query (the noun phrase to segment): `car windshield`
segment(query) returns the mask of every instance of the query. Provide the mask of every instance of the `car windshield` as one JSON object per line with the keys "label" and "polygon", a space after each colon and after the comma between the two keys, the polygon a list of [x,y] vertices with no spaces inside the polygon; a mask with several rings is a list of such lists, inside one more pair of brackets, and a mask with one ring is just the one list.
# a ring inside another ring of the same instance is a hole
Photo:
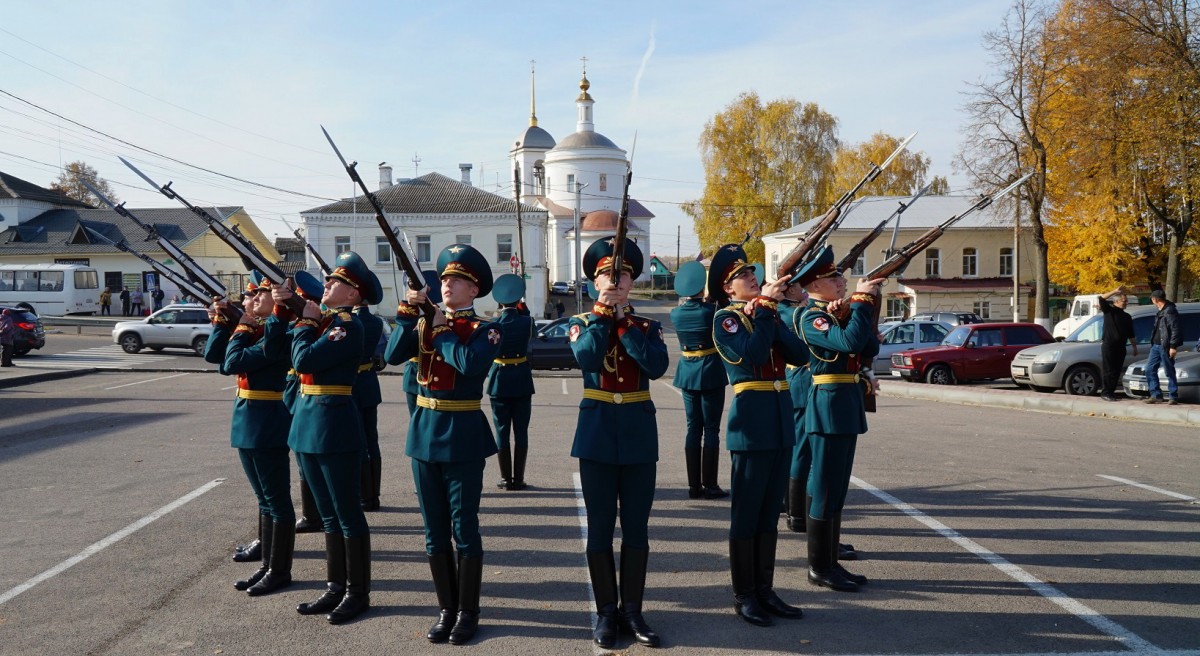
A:
{"label": "car windshield", "polygon": [[1064,341],[1069,342],[1098,342],[1102,340],[1103,324],[1103,315],[1097,315],[1090,318],[1068,336]]}
{"label": "car windshield", "polygon": [[963,346],[971,332],[970,326],[959,326],[949,333],[942,342],[942,345],[959,347]]}

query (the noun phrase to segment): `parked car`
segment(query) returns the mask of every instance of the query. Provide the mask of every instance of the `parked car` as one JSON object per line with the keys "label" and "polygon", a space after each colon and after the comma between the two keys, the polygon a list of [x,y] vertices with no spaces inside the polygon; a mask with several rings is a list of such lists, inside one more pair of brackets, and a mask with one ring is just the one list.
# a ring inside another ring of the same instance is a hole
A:
{"label": "parked car", "polygon": [[952,384],[962,381],[1010,377],[1010,365],[1017,352],[1030,346],[1052,342],[1053,338],[1043,326],[1030,323],[963,324],[951,330],[940,346],[904,351],[892,355],[892,371],[906,380],[924,381],[934,384]]}
{"label": "parked car", "polygon": [[45,342],[45,331],[41,320],[37,314],[26,304],[0,306],[0,311],[8,309],[15,328],[13,347],[13,356],[24,356],[32,350],[44,348]]}
{"label": "parked car", "polygon": [[[1086,396],[1099,393],[1101,389],[1103,314],[1090,317],[1063,341],[1022,350],[1014,359],[1011,366],[1011,374],[1015,383],[1043,392],[1052,392],[1061,388],[1069,394]],[[1150,339],[1157,309],[1151,305],[1130,307],[1128,311],[1132,318],[1139,356],[1143,359],[1148,356]],[[1176,306],[1180,316],[1181,330],[1186,344],[1194,344],[1200,337],[1200,303],[1181,303]],[[1132,355],[1132,348],[1126,344],[1127,362]]]}
{"label": "parked car", "polygon": [[946,323],[953,326],[971,324],[983,323],[983,319],[974,313],[956,312],[930,312],[926,313],[915,314],[910,320],[915,320],[941,322]]}
{"label": "parked car", "polygon": [[115,343],[119,344],[126,353],[136,354],[143,348],[150,348],[157,351],[167,348],[183,348],[192,350],[202,356],[212,329],[205,307],[189,304],[171,304],[141,320],[119,322],[113,327],[112,335]]}
{"label": "parked car", "polygon": [[[1175,365],[1179,402],[1184,403],[1200,403],[1200,352],[1185,352],[1177,354]],[[1141,399],[1148,397],[1148,378],[1145,371],[1147,359],[1141,359],[1127,367],[1122,378],[1123,391],[1129,397]],[[1159,380],[1160,389],[1165,399],[1167,392],[1167,379],[1161,366],[1156,374]]]}
{"label": "parked car", "polygon": [[891,371],[891,354],[906,350],[936,346],[941,343],[952,328],[949,324],[926,321],[904,321],[893,325],[882,332],[880,350],[873,363],[873,368],[876,374],[889,375]]}
{"label": "parked car", "polygon": [[[1064,340],[1092,317],[1097,316],[1102,316],[1102,309],[1099,301],[1100,295],[1094,294],[1078,295],[1074,297],[1068,316],[1056,324],[1051,332],[1055,339]],[[1139,298],[1132,294],[1127,294],[1128,311],[1139,304]]]}
{"label": "parked car", "polygon": [[551,286],[551,294],[556,295],[566,295],[570,293],[570,287],[566,281],[556,281]]}
{"label": "parked car", "polygon": [[550,321],[539,328],[529,342],[528,359],[532,369],[568,369],[579,368],[570,346],[568,336],[568,326],[569,316]]}

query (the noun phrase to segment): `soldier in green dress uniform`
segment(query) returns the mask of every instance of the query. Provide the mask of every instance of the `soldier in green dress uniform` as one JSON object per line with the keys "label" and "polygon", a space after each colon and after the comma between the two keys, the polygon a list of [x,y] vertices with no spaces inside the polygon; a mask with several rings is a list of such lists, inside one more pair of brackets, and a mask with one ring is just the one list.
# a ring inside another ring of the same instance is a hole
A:
{"label": "soldier in green dress uniform", "polygon": [[455,244],[440,252],[437,262],[445,314],[438,312],[430,319],[420,316],[419,306],[427,300],[425,292],[409,290],[397,313],[397,327],[390,339],[385,356],[390,364],[418,356],[419,407],[410,420],[406,452],[412,459],[412,469],[425,529],[426,550],[440,610],[439,617],[426,636],[432,642],[467,643],[478,629],[483,553],[478,517],[486,458],[498,452],[486,416],[481,409],[484,379],[499,352],[502,339],[501,327],[474,314],[473,301],[490,293],[493,282],[490,264],[484,256],[469,245]]}
{"label": "soldier in green dress uniform", "polygon": [[[313,495],[305,479],[297,456],[297,467],[301,501],[300,514],[296,522],[296,533],[311,533],[324,531]],[[294,277],[296,295],[305,300],[320,304],[324,291],[322,282],[305,271],[298,271]],[[290,330],[297,318],[284,306],[277,305],[271,317],[268,321],[269,326],[274,325],[285,334],[290,352]],[[299,394],[300,384],[298,375],[294,369],[289,369],[286,380],[284,401],[290,413],[294,414],[296,398]]]}
{"label": "soldier in green dress uniform", "polygon": [[686,426],[684,449],[689,498],[715,499],[730,496],[717,483],[720,455],[720,426],[728,381],[721,359],[713,342],[712,333],[716,305],[703,296],[707,273],[699,261],[689,261],[680,266],[675,276],[675,289],[682,301],[669,314],[680,344],[681,355],[672,384],[680,390],[683,398]]}
{"label": "soldier in green dress uniform", "polygon": [[810,297],[809,305],[800,316],[801,334],[810,351],[809,366],[812,378],[804,424],[812,455],[808,494],[811,498],[806,521],[810,583],[840,591],[854,591],[867,582],[866,578],[846,571],[838,562],[841,515],[848,489],[858,435],[867,432],[864,392],[873,392],[872,383],[860,373],[864,365],[869,367],[879,347],[874,321],[874,308],[883,280],[860,280],[855,293],[849,298],[849,315],[842,319],[846,280],[836,267],[832,250],[826,247],[793,277],[792,282],[804,286]]}
{"label": "soldier in green dress uniform", "polygon": [[259,503],[261,567],[248,578],[235,582],[235,588],[254,596],[266,594],[291,584],[295,515],[290,495],[288,435],[291,418],[283,402],[284,378],[290,365],[286,334],[280,330],[269,331],[266,322],[274,307],[269,284],[255,271],[243,297],[244,312],[239,322],[234,323],[223,312],[228,304],[218,301],[208,312],[214,326],[205,350],[205,361],[218,364],[221,374],[237,376],[237,383],[231,426],[231,446],[237,448],[242,466]]}
{"label": "soldier in green dress uniform", "polygon": [[[419,359],[416,355],[403,362],[403,377],[402,388],[405,393],[410,420],[415,413],[417,406],[417,399],[420,393],[420,385],[417,380]],[[427,300],[436,305],[442,303],[440,276],[436,271],[423,271],[425,282]],[[387,362],[394,365],[399,363]]]}
{"label": "soldier in green dress uniform", "polygon": [[[300,378],[300,393],[296,400],[289,441],[315,499],[325,532],[327,581],[327,591],[314,602],[300,604],[296,611],[305,615],[327,613],[326,618],[332,625],[347,622],[369,609],[371,552],[369,528],[360,498],[362,455],[366,447],[360,413],[353,399],[353,386],[363,348],[363,328],[352,309],[364,302],[376,304],[382,299],[382,290],[364,262],[354,251],[339,254],[334,269],[326,278],[322,302],[328,311],[309,300],[292,330],[291,361]],[[277,304],[285,303],[292,295],[291,289],[277,288],[272,293]]]}
{"label": "soldier in green dress uniform", "polygon": [[776,308],[788,281],[778,280],[761,287],[740,245],[728,244],[719,248],[712,258],[708,275],[708,294],[719,303],[729,303],[715,313],[713,336],[734,392],[726,432],[726,443],[732,458],[731,484],[732,494],[729,540],[731,574],[737,615],[753,625],[768,626],[773,623],[769,614],[785,618],[801,618],[803,611],[782,601],[773,589],[779,516],[795,439],[792,402],[786,377],[786,364],[801,366],[807,363],[807,351],[801,341],[783,327]]}
{"label": "soldier in green dress uniform", "polygon": [[[363,303],[355,308],[354,313],[363,327],[363,349],[353,390],[355,402],[361,414],[366,442],[360,489],[363,510],[372,511],[379,510],[382,469],[379,444],[378,417],[378,408],[382,401],[378,376],[375,367],[375,356],[383,330],[383,321],[371,311],[369,304]],[[374,273],[368,270],[367,274],[373,279],[372,284],[382,287]]]}
{"label": "soldier in green dress uniform", "polygon": [[[788,529],[802,534],[806,529],[806,494],[809,471],[811,467],[811,452],[804,429],[804,416],[811,379],[811,373],[807,366],[788,365],[787,372],[790,393],[793,403],[793,412],[796,435],[796,441],[792,455],[790,475],[784,502]],[[778,306],[778,313],[784,328],[796,336],[800,336],[799,318],[807,305],[807,294],[800,284],[789,284]]]}
{"label": "soldier in green dress uniform", "polygon": [[[603,649],[614,646],[618,627],[632,634],[638,643],[652,647],[660,646],[660,638],[642,617],[642,606],[648,557],[648,521],[655,489],[658,442],[656,412],[649,390],[650,382],[664,375],[670,361],[658,322],[627,312],[628,293],[643,267],[643,255],[632,240],[625,240],[623,270],[613,273],[613,238],[603,238],[590,245],[583,257],[584,274],[594,282],[597,299],[590,312],[574,315],[569,321],[569,340],[584,377],[584,391],[571,455],[579,459],[580,479],[586,510],[588,532],[586,554],[598,616],[593,639]],[[620,606],[618,602],[618,585],[612,545],[618,513],[621,521]]]}
{"label": "soldier in green dress uniform", "polygon": [[[530,316],[518,307],[526,289],[524,279],[513,274],[505,274],[496,279],[492,295],[502,309],[496,322],[502,329],[500,352],[490,369],[487,389],[491,404],[498,448],[498,458],[501,478],[496,487],[512,491],[526,489],[524,474],[528,451],[528,432],[534,388],[532,373],[527,357],[534,324]],[[510,432],[514,440],[510,447]]]}

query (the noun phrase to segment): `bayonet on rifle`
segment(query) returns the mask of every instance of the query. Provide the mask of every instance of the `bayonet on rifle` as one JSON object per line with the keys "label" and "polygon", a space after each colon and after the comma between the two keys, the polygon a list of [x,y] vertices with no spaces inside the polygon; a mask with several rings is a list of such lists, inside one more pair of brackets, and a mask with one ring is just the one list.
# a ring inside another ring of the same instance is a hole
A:
{"label": "bayonet on rifle", "polygon": [[[898,229],[901,215],[930,189],[931,185],[926,185],[906,202],[900,202],[898,208],[890,215],[882,221],[867,235],[850,249],[837,265],[838,269],[843,271],[852,267],[876,238],[880,236],[888,223],[895,219],[896,223],[894,228]],[[896,233],[894,229],[893,236],[893,241]]]}

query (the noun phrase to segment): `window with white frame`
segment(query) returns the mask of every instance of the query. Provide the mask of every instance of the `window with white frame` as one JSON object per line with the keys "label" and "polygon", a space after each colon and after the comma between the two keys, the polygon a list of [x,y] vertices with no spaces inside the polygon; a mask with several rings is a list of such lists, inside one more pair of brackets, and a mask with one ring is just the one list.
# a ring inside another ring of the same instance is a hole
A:
{"label": "window with white frame", "polygon": [[376,264],[392,263],[392,253],[389,241],[386,237],[376,237]]}
{"label": "window with white frame", "polygon": [[431,235],[416,235],[416,255],[418,262],[429,262],[432,260],[431,253]]}
{"label": "window with white frame", "polygon": [[908,311],[907,299],[901,298],[892,298],[890,297],[886,299],[886,317],[907,317]]}
{"label": "window with white frame", "polygon": [[468,234],[457,234],[454,242],[471,246],[472,242],[472,235]]}
{"label": "window with white frame", "polygon": [[939,278],[941,274],[940,271],[940,249],[934,248],[930,248],[926,250],[925,261],[925,274],[927,278]]}
{"label": "window with white frame", "polygon": [[508,263],[513,254],[513,235],[510,233],[497,234],[497,257],[496,261],[499,263]]}
{"label": "window with white frame", "polygon": [[991,306],[990,301],[975,301],[973,305],[973,310],[976,315],[985,320],[990,319],[990,308]]}
{"label": "window with white frame", "polygon": [[779,253],[776,251],[771,254],[771,261],[770,268],[772,272],[778,271],[778,267]]}
{"label": "window with white frame", "polygon": [[575,190],[575,174],[568,174],[567,179],[567,185],[568,191],[573,193]]}
{"label": "window with white frame", "polygon": [[347,252],[351,250],[351,238],[348,236],[335,236],[335,256]]}
{"label": "window with white frame", "polygon": [[1000,249],[1000,255],[999,264],[1000,262],[999,273],[1000,276],[1010,276],[1014,275],[1014,267],[1013,248],[1009,247]]}
{"label": "window with white frame", "polygon": [[852,265],[851,269],[849,273],[853,276],[857,276],[862,277],[865,273],[865,267],[866,263],[865,258],[865,253],[864,253],[859,255],[859,256]]}
{"label": "window with white frame", "polygon": [[963,248],[962,255],[962,275],[965,277],[973,277],[978,275],[978,256],[977,249],[971,247]]}

